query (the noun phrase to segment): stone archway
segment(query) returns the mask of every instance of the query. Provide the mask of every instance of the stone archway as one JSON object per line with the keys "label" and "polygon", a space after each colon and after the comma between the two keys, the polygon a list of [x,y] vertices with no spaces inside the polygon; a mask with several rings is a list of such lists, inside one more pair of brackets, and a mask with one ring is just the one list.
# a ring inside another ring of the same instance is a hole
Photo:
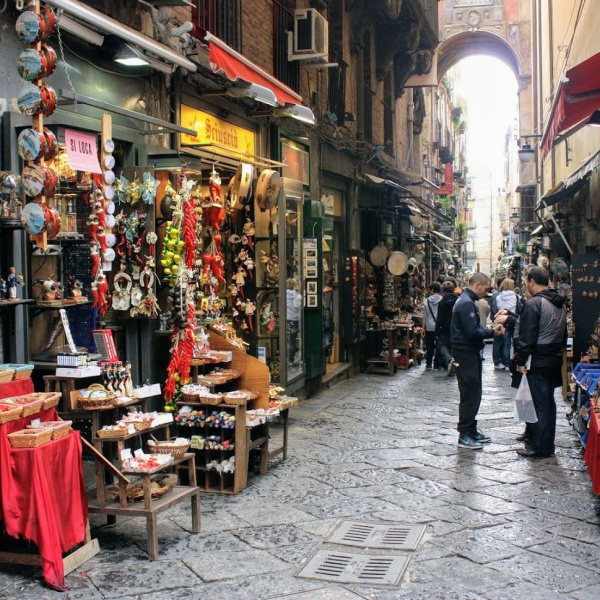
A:
{"label": "stone archway", "polygon": [[[501,60],[510,67],[518,81],[519,97],[519,128],[522,135],[533,132],[533,107],[531,65],[531,33],[530,0],[443,0],[440,4],[440,44],[438,48],[438,81],[453,66],[463,58],[475,55],[484,55],[493,56]],[[533,163],[522,163],[519,175],[519,183],[523,185],[534,180]]]}

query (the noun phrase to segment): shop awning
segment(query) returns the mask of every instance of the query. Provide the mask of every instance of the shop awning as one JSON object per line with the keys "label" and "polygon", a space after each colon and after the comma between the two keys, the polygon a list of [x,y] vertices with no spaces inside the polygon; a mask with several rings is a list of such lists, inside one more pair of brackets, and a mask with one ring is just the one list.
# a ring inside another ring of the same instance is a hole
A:
{"label": "shop awning", "polygon": [[412,196],[412,192],[407,188],[391,180],[378,177],[374,175],[369,174],[365,174],[367,181],[374,184],[378,186],[386,187],[386,186],[396,190],[401,191],[410,196]]}
{"label": "shop awning", "polygon": [[600,148],[591,156],[587,158],[581,166],[567,178],[563,180],[544,194],[537,205],[536,210],[538,210],[549,207],[568,197],[571,197],[581,189],[587,181],[593,171],[600,166]]}
{"label": "shop awning", "polygon": [[552,106],[548,121],[545,127],[540,147],[540,154],[542,161],[553,146],[575,131],[569,131],[590,118],[595,111],[600,109],[600,53],[598,53],[568,70],[562,78]]}
{"label": "shop awning", "polygon": [[447,242],[454,243],[453,239],[438,231],[433,230],[429,228],[429,232],[435,236],[439,239],[440,239]]}
{"label": "shop awning", "polygon": [[280,106],[290,105],[298,105],[302,103],[302,97],[293,90],[236,51],[219,38],[210,33],[206,33],[205,40],[208,44],[210,65],[213,72],[226,76],[230,81],[235,82],[239,80],[268,88],[274,93]]}

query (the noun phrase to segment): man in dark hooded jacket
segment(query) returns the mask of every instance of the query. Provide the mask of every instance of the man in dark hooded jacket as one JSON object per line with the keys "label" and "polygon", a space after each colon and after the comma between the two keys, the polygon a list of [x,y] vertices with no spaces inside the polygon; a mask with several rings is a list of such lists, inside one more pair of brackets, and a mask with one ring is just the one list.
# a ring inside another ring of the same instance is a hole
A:
{"label": "man in dark hooded jacket", "polygon": [[[525,448],[517,450],[518,455],[528,457],[548,457],[554,453],[555,433],[557,408],[554,399],[554,389],[562,385],[561,369],[567,337],[565,298],[558,294],[556,290],[548,287],[549,279],[548,271],[542,267],[533,267],[527,272],[525,285],[531,296],[524,305],[519,324],[519,335],[514,348],[517,368],[520,373],[527,373],[528,380],[538,420],[530,425],[530,432]],[[531,355],[531,364],[528,370],[525,365]]]}
{"label": "man in dark hooded jacket", "polygon": [[455,287],[453,283],[449,280],[442,283],[442,290],[443,296],[438,306],[436,326],[437,346],[437,350],[441,366],[447,370],[451,362],[451,325],[453,308],[458,296],[454,291]]}

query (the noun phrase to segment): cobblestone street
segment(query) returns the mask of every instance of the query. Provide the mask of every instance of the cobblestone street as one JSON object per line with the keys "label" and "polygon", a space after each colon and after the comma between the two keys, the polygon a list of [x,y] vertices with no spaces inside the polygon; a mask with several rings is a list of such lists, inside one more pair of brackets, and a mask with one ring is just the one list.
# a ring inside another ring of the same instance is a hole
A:
{"label": "cobblestone street", "polygon": [[[159,561],[149,562],[145,554],[145,520],[132,519],[92,530],[103,551],[66,579],[72,590],[61,595],[44,587],[39,573],[3,565],[0,574],[0,599],[27,600],[46,598],[83,599],[153,600],[290,598],[299,600],[389,598],[457,600],[548,600],[552,598],[597,599],[600,586],[600,503],[593,494],[578,439],[564,418],[569,405],[558,399],[557,455],[547,459],[525,459],[515,455],[522,426],[513,419],[509,373],[494,371],[489,346],[484,367],[484,400],[480,414],[480,428],[494,440],[480,452],[457,448],[457,384],[443,372],[426,372],[423,365],[393,376],[362,374],[299,404],[291,413],[289,459],[284,463],[274,460],[266,477],[253,476],[247,489],[236,496],[203,495],[201,534],[190,534],[191,519],[187,502],[164,514],[159,521]],[[338,583],[296,576],[317,551],[390,556],[410,559],[399,585]],[[327,540],[344,520],[393,525],[425,525],[425,531],[416,549],[408,551],[342,546]],[[95,516],[92,525],[103,523]]]}

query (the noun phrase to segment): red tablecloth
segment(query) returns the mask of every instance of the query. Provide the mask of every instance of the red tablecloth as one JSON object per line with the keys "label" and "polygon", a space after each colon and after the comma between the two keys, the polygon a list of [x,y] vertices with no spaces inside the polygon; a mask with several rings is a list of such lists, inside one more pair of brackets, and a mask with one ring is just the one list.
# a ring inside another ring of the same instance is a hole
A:
{"label": "red tablecloth", "polygon": [[[600,496],[600,429],[598,419],[598,413],[592,410],[590,417],[588,434],[584,456],[584,460],[587,464],[589,473],[591,479],[594,492]],[[592,407],[594,407],[594,401],[592,401]]]}
{"label": "red tablecloth", "polygon": [[64,589],[63,553],[85,539],[88,511],[83,474],[80,434],[74,430],[64,438],[50,442],[38,448],[24,449],[11,448],[6,434],[22,429],[34,418],[40,418],[44,421],[57,419],[56,409],[50,409],[0,426],[0,516],[9,535],[17,538],[21,536],[37,545],[41,556],[44,578],[49,586],[60,590]]}
{"label": "red tablecloth", "polygon": [[0,398],[7,398],[13,396],[22,395],[34,392],[34,386],[31,378],[25,378],[23,379],[0,383]]}

